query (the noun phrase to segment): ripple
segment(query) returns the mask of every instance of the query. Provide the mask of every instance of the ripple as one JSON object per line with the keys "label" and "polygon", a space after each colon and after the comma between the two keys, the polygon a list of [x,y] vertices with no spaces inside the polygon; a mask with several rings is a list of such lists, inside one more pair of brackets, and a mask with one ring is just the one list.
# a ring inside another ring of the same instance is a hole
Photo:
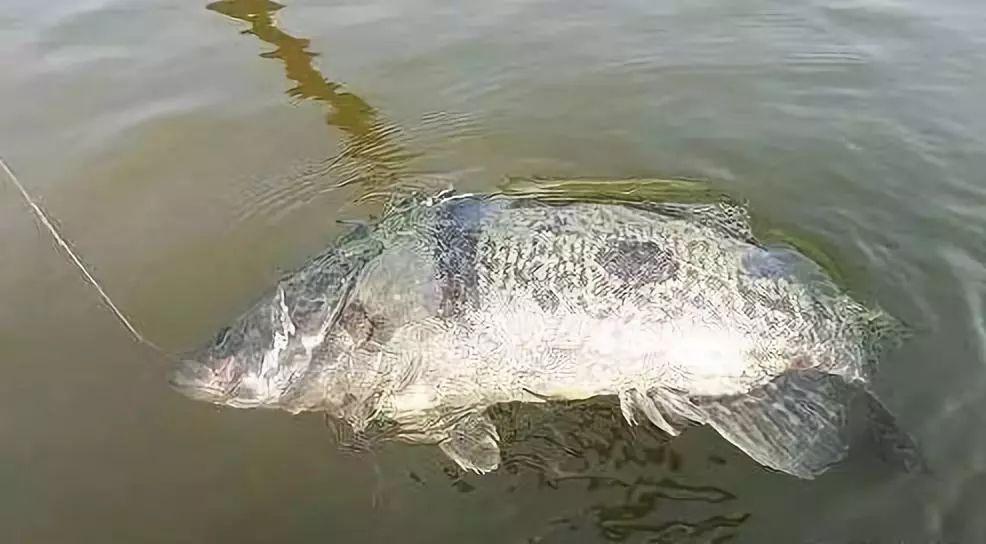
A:
{"label": "ripple", "polygon": [[868,62],[867,56],[858,51],[844,50],[835,50],[833,51],[811,51],[792,53],[786,57],[786,62],[790,64],[801,65],[842,65],[862,64]]}
{"label": "ripple", "polygon": [[487,131],[482,120],[475,114],[463,112],[437,111],[428,113],[422,116],[411,133],[415,142],[423,148],[428,148],[442,145],[448,141],[455,141],[459,142],[483,136]]}

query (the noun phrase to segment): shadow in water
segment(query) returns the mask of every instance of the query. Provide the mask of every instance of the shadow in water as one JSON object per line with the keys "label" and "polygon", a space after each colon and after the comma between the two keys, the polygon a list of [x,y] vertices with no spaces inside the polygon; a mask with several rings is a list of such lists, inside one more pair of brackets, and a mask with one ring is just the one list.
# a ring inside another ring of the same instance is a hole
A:
{"label": "shadow in water", "polygon": [[[588,504],[547,521],[543,533],[529,539],[531,543],[569,542],[600,538],[615,542],[725,542],[732,539],[751,514],[737,511],[735,494],[715,486],[686,484],[683,466],[687,461],[671,447],[671,438],[650,425],[631,427],[626,424],[614,399],[596,398],[591,400],[540,404],[514,403],[496,406],[489,411],[501,435],[503,461],[500,469],[491,475],[477,476],[466,474],[450,463],[445,463],[443,470],[454,489],[464,493],[505,485],[506,493],[555,493],[580,497],[576,503]],[[708,460],[712,465],[725,465],[725,460],[713,457]],[[417,483],[422,484],[420,475],[411,472],[410,477]]]}
{"label": "shadow in water", "polygon": [[[512,404],[495,407],[492,414],[504,438],[504,471],[515,476],[526,470],[536,475],[539,488],[561,489],[584,485],[584,491],[598,494],[589,507],[552,521],[552,530],[535,538],[534,542],[568,542],[570,533],[588,529],[609,541],[684,542],[727,539],[733,536],[732,530],[746,521],[748,514],[722,515],[723,505],[736,499],[732,493],[712,486],[698,486],[681,483],[682,458],[671,446],[670,437],[650,425],[631,427],[626,424],[616,402],[608,397],[582,401],[534,405]],[[677,507],[690,502],[685,510]]]}
{"label": "shadow in water", "polygon": [[[286,6],[270,0],[221,0],[207,4],[207,9],[250,25],[243,33],[255,36],[263,42],[271,45],[275,48],[261,54],[261,58],[278,59],[283,63],[286,77],[296,85],[286,92],[294,99],[319,101],[329,107],[324,118],[327,124],[341,131],[343,138],[341,148],[336,155],[311,167],[300,176],[299,183],[314,187],[314,180],[327,176],[335,180],[332,188],[358,183],[365,194],[382,191],[398,183],[407,163],[416,156],[402,147],[396,140],[400,133],[400,129],[384,120],[378,111],[357,95],[344,89],[342,84],[328,80],[313,64],[313,59],[319,55],[309,50],[310,40],[293,36],[281,30],[276,23],[275,14]],[[326,188],[318,187],[315,192]]]}

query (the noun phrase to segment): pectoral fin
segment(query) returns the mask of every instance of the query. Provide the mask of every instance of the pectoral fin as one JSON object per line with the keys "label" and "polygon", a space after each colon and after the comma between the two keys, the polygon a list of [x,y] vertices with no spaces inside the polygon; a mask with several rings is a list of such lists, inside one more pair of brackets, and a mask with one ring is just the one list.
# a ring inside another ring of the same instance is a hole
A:
{"label": "pectoral fin", "polygon": [[450,430],[446,439],[438,444],[443,452],[463,469],[479,473],[487,473],[497,468],[500,462],[499,438],[495,427],[488,417],[481,413],[473,413],[459,420]]}

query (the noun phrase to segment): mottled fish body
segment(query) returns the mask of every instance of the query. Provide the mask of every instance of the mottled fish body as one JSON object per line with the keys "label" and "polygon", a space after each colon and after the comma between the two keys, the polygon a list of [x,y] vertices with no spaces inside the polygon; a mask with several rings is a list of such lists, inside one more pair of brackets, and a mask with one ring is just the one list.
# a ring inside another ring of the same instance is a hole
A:
{"label": "mottled fish body", "polygon": [[437,444],[462,467],[484,473],[499,465],[498,434],[484,411],[496,403],[616,396],[628,422],[647,421],[674,435],[689,422],[710,425],[760,463],[802,477],[812,477],[846,455],[846,412],[853,396],[864,390],[887,332],[895,328],[887,314],[863,306],[838,289],[819,266],[790,248],[762,246],[754,237],[744,208],[725,202],[702,204],[549,204],[530,198],[460,195],[415,200],[398,206],[373,226],[360,227],[277,285],[272,293],[220,334],[215,343],[176,370],[172,383],[187,395],[229,406],[277,408],[292,412],[325,411],[348,422],[358,433],[372,421],[385,420],[395,425],[398,439]]}

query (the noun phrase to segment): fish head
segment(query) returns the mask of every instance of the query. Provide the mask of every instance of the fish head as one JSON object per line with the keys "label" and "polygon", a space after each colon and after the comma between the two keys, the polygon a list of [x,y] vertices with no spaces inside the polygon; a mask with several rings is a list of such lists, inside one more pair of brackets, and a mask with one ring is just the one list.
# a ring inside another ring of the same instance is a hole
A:
{"label": "fish head", "polygon": [[174,368],[169,381],[173,388],[191,398],[217,404],[243,408],[276,406],[302,369],[295,361],[297,357],[292,356],[291,347],[295,329],[283,300],[283,292],[279,291],[275,296],[259,303],[228,326],[222,328],[209,344],[185,357]]}

